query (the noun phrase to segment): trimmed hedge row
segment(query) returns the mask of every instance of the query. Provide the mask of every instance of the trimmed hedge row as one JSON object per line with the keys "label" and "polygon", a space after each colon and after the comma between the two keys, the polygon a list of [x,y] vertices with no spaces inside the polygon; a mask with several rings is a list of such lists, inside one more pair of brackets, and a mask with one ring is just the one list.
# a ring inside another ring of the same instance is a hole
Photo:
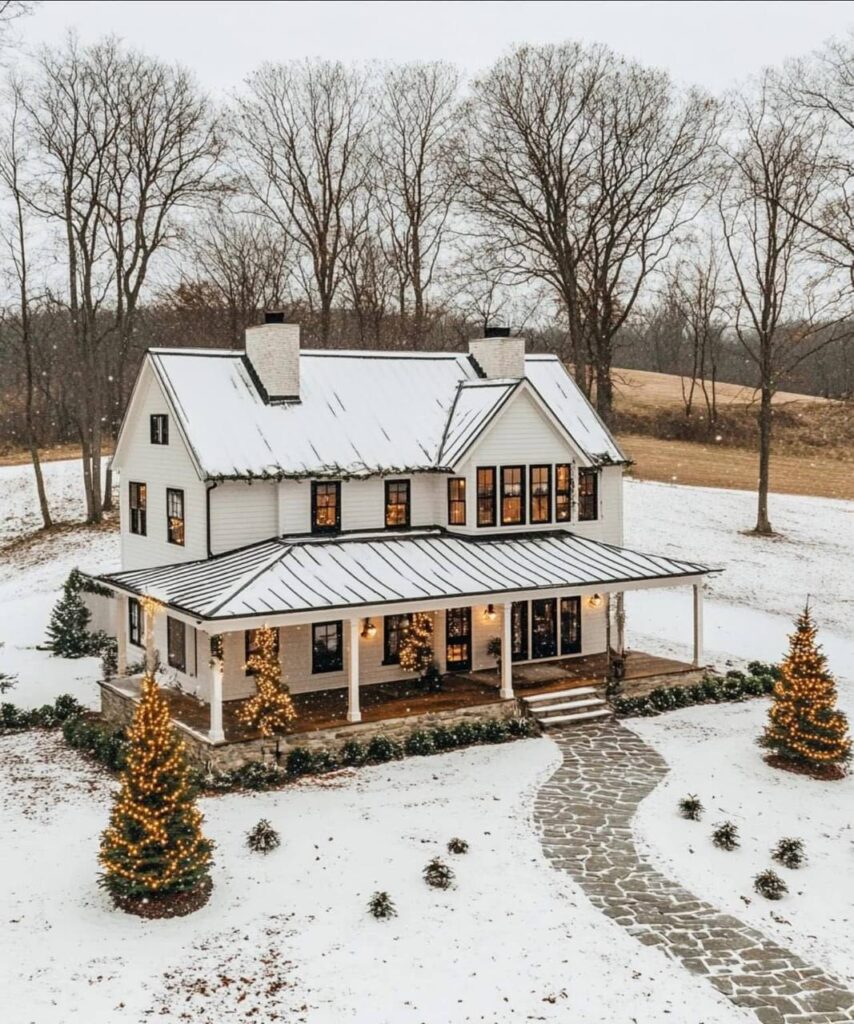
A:
{"label": "trimmed hedge row", "polygon": [[57,728],[65,722],[83,714],[85,709],[72,695],[64,694],[57,697],[52,704],[46,704],[36,709],[22,709],[11,703],[0,703],[0,735],[40,728]]}
{"label": "trimmed hedge row", "polygon": [[689,685],[656,688],[646,695],[637,697],[619,697],[612,702],[618,717],[654,716],[667,711],[700,704],[734,702],[770,694],[779,675],[779,670],[776,666],[754,661],[749,663],[747,673],[735,670],[728,671],[723,677],[707,675],[701,682]]}
{"label": "trimmed hedge row", "polygon": [[82,715],[68,720],[63,724],[62,731],[65,742],[74,749],[81,750],[114,772],[120,771],[125,767],[128,745],[124,729],[113,730],[94,716]]}

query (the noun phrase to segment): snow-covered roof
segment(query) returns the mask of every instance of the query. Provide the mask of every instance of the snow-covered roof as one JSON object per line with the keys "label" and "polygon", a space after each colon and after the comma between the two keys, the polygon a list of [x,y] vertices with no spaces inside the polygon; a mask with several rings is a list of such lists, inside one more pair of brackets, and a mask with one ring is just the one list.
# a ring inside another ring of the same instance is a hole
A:
{"label": "snow-covered roof", "polygon": [[419,531],[345,536],[333,539],[281,538],[203,561],[119,572],[100,578],[124,591],[148,596],[205,621],[282,615],[459,598],[474,599],[518,592],[599,586],[626,589],[656,581],[701,575],[711,571],[703,565],[638,552],[599,542],[562,530],[505,537],[469,537],[433,528]]}
{"label": "snow-covered roof", "polygon": [[[200,471],[208,479],[278,476],[357,476],[450,469],[518,387],[519,381],[483,381],[470,358],[463,354],[324,350],[300,352],[300,402],[267,404],[257,389],[242,352],[192,349],[154,350],[149,353],[151,364],[169,398]],[[526,379],[579,450],[593,462],[622,462],[626,458],[556,356],[526,356]]]}

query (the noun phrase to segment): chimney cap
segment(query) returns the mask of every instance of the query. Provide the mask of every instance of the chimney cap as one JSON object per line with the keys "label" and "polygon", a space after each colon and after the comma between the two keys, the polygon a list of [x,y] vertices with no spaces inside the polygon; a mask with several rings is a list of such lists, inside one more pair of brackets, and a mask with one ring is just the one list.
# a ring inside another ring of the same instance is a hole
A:
{"label": "chimney cap", "polygon": [[285,315],[283,310],[266,310],[264,314],[264,324],[285,324]]}
{"label": "chimney cap", "polygon": [[484,338],[503,338],[511,336],[511,328],[507,326],[486,326],[484,333]]}

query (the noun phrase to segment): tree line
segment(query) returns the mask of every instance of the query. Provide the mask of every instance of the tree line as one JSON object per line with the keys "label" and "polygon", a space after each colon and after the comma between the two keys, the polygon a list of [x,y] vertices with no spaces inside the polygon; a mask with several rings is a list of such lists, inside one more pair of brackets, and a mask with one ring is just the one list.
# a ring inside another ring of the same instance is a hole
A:
{"label": "tree line", "polygon": [[5,247],[6,299],[0,312],[1,430],[23,442],[32,455],[45,524],[51,520],[37,453],[46,442],[69,439],[80,444],[89,521],[98,522],[111,503],[111,481],[104,454],[117,429],[143,350],[153,344],[241,346],[243,329],[265,308],[278,307],[302,323],[308,344],[414,348],[457,345],[490,319],[509,322],[564,358],[605,422],[613,422],[614,366],[658,358],[685,375],[699,408],[710,399],[701,382],[741,368],[759,389],[757,421],[760,455],[758,532],[771,532],[767,502],[775,391],[807,375],[838,395],[849,387],[854,253],[854,34],[720,96],[676,85],[668,75],[593,44],[518,45],[469,81],[446,62],[357,66],[320,59],[261,65],[225,103],[214,103],[185,68],[165,64],[109,38],[85,47],[74,38],[31,55],[6,77],[0,152],[0,229]]}

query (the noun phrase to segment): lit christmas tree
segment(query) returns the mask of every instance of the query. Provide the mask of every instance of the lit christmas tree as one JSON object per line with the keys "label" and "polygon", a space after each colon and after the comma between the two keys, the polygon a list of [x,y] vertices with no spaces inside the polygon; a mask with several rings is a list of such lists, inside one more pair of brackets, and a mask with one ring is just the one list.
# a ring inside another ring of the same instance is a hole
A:
{"label": "lit christmas tree", "polygon": [[262,627],[255,632],[256,648],[247,660],[246,667],[255,677],[256,693],[239,707],[238,716],[243,723],[257,729],[263,737],[284,731],[297,716],[289,693],[281,678],[281,669],[279,660],[276,629]]}
{"label": "lit christmas tree", "polygon": [[432,666],[434,658],[433,643],[433,628],[431,615],[425,613],[415,613],[410,617],[409,624],[402,634],[399,654],[401,670],[412,672],[416,672],[422,675]]}
{"label": "lit christmas tree", "polygon": [[196,805],[190,784],[184,744],[172,726],[167,702],[152,677],[148,676],[142,682],[141,697],[128,732],[127,765],[121,776],[121,787],[115,799],[107,829],[102,833],[99,858],[104,871],[100,882],[126,910],[133,904],[193,893],[206,895],[209,884],[213,844],[201,833],[202,815]]}
{"label": "lit christmas tree", "polygon": [[68,658],[77,658],[86,656],[92,653],[92,638],[89,631],[90,613],[83,601],[81,595],[84,579],[78,569],[72,569],[63,587],[63,595],[53,609],[47,631],[50,647],[55,655]]}
{"label": "lit christmas tree", "polygon": [[795,633],[790,636],[789,652],[780,667],[780,677],[775,684],[768,723],[761,743],[783,761],[815,770],[825,770],[831,766],[839,767],[851,758],[851,744],[846,716],[836,708],[837,694],[834,679],[827,669],[826,659],[816,641],[817,629],[807,606],[797,620]]}

